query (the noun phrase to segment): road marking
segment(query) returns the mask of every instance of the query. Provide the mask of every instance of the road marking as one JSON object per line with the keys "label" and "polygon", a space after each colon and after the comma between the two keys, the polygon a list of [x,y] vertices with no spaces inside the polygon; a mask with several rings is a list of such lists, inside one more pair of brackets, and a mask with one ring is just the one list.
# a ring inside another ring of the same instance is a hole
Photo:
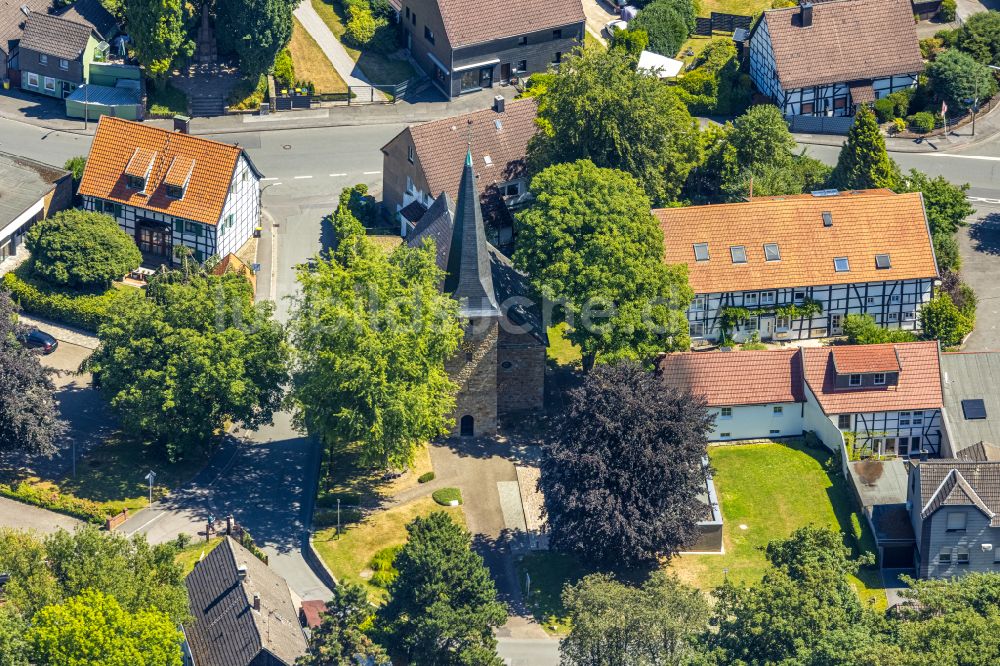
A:
{"label": "road marking", "polygon": [[263,181],[270,181],[277,180],[277,177],[266,177],[261,179]]}
{"label": "road marking", "polygon": [[294,179],[310,179],[314,177],[311,175],[302,175],[300,176],[295,176]]}
{"label": "road marking", "polygon": [[1000,161],[1000,157],[990,156],[965,155],[957,154],[935,153],[928,153],[932,156],[942,158],[946,158],[967,159],[989,161]]}
{"label": "road marking", "polygon": [[367,171],[362,173],[364,174],[362,175],[376,175],[381,173],[381,171]]}
{"label": "road marking", "polygon": [[988,198],[981,197],[967,196],[967,200],[975,202],[995,204],[1000,204],[1000,199],[996,199]]}
{"label": "road marking", "polygon": [[328,175],[331,177],[344,177],[348,175],[345,173],[333,173]]}
{"label": "road marking", "polygon": [[163,517],[167,512],[162,510],[159,514],[131,532],[128,536],[130,537],[143,530],[157,520]]}

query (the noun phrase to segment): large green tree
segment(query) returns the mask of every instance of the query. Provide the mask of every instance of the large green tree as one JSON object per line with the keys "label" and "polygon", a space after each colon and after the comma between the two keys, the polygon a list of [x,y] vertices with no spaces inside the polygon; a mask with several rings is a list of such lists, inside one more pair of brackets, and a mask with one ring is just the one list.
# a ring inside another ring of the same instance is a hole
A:
{"label": "large green tree", "polygon": [[497,601],[495,587],[481,556],[471,550],[471,535],[443,512],[436,512],[425,518],[417,518],[407,525],[408,540],[394,560],[399,575],[389,588],[389,600],[378,612],[376,623],[384,634],[383,643],[413,664],[424,666],[498,666],[502,663],[496,652],[497,643],[493,631],[507,620],[506,608]]}
{"label": "large green tree", "polygon": [[50,455],[56,451],[60,441],[67,431],[67,424],[60,417],[54,398],[53,370],[42,365],[37,354],[27,349],[18,338],[27,333],[27,327],[17,324],[17,308],[8,292],[0,291],[0,451],[18,450],[35,454]]}
{"label": "large green tree", "polygon": [[14,608],[8,605],[0,606],[0,664],[7,666],[30,666],[31,653],[27,635],[30,624]]}
{"label": "large green tree", "polygon": [[989,64],[1000,66],[1000,11],[991,10],[983,12],[977,12],[966,18],[959,30],[956,42],[959,49],[967,53],[980,63]]}
{"label": "large green tree", "polygon": [[418,445],[448,430],[454,387],[445,370],[445,361],[457,351],[462,335],[455,301],[438,290],[444,276],[436,263],[434,246],[397,248],[390,256],[372,243],[346,205],[342,204],[333,217],[338,248],[326,259],[319,259],[314,270],[299,270],[300,293],[294,301],[289,327],[294,345],[293,392],[298,420],[330,447],[361,443],[363,460],[372,466],[404,466],[409,464]]}
{"label": "large green tree", "polygon": [[540,130],[529,143],[529,164],[535,173],[553,164],[588,159],[599,167],[614,168],[630,173],[658,206],[676,200],[689,171],[700,159],[699,127],[676,92],[653,75],[635,72],[631,56],[622,49],[586,49],[565,57],[559,69],[546,82],[545,90],[540,96],[538,119]]}
{"label": "large green tree", "polygon": [[559,306],[570,327],[568,338],[582,348],[585,369],[592,367],[596,359],[634,358],[643,359],[659,351],[686,348],[689,342],[685,311],[692,297],[684,266],[667,266],[663,261],[663,235],[650,210],[650,202],[636,181],[625,172],[596,167],[589,159],[550,167],[533,178],[531,188],[536,202],[516,218],[518,240],[514,263],[530,276],[531,283],[542,298]]}
{"label": "large green tree", "polygon": [[653,562],[662,557],[669,557],[693,543],[698,533],[696,524],[705,512],[700,495],[705,489],[705,471],[702,465],[712,420],[701,399],[664,385],[657,375],[629,362],[616,365],[600,365],[588,374],[581,386],[569,392],[569,404],[550,430],[543,449],[539,487],[544,495],[552,546],[594,562],[629,566]]}
{"label": "large green tree", "polygon": [[970,55],[956,49],[949,49],[935,58],[927,67],[926,71],[930,85],[938,97],[946,101],[950,111],[963,111],[969,108],[969,101],[974,99],[981,100],[988,99],[997,93],[998,86],[993,71]]}
{"label": "large green tree", "polygon": [[953,233],[966,224],[967,218],[975,213],[975,209],[966,197],[969,184],[955,185],[942,176],[932,178],[916,170],[912,170],[903,178],[899,192],[922,192],[931,233]]}
{"label": "large green tree", "polygon": [[184,12],[184,3],[180,0],[129,0],[125,5],[125,14],[128,34],[132,40],[136,58],[145,69],[148,76],[158,83],[163,83],[175,58],[184,51],[190,51],[192,47],[186,32]]}
{"label": "large green tree", "polygon": [[131,614],[150,608],[163,613],[175,624],[188,618],[188,604],[182,569],[174,560],[176,548],[166,544],[151,546],[142,535],[129,538],[117,533],[103,532],[92,526],[85,526],[72,533],[61,531],[42,537],[34,533],[9,530],[0,530],[0,570],[11,575],[4,588],[5,603],[26,618],[30,618],[43,607],[59,603],[88,589],[94,589],[115,598],[124,610]]}
{"label": "large green tree", "polygon": [[289,43],[292,32],[292,10],[295,4],[285,0],[216,0],[216,25],[225,27],[216,31],[220,47],[223,51],[236,54],[239,59],[242,74],[255,77],[268,71],[273,64],[278,53]]}
{"label": "large green tree", "polygon": [[121,278],[141,264],[142,256],[133,239],[120,228],[114,217],[101,213],[72,209],[59,212],[33,226],[26,238],[26,246],[31,252],[32,269],[34,274],[53,284],[79,289],[107,289],[113,281]]}
{"label": "large green tree", "polygon": [[854,124],[849,131],[846,143],[842,147],[835,167],[831,176],[831,185],[842,190],[859,190],[877,188],[894,188],[899,180],[899,169],[887,154],[885,142],[873,111],[866,105],[860,105],[856,114]]}
{"label": "large green tree", "polygon": [[560,644],[562,663],[577,666],[607,666],[611,665],[650,666],[678,666],[688,664],[697,651],[697,638],[707,627],[709,608],[707,601],[700,591],[680,583],[675,577],[661,570],[655,572],[639,587],[618,582],[608,574],[589,575],[575,585],[567,585],[562,594],[563,603],[571,618],[571,632]]}
{"label": "large green tree", "polygon": [[959,310],[948,293],[940,293],[923,306],[920,310],[920,323],[925,337],[934,340],[938,340],[943,347],[954,347],[961,343],[964,337],[972,331],[974,324],[974,319]]}
{"label": "large green tree", "polygon": [[181,666],[183,635],[169,617],[155,610],[142,610],[132,613],[127,613],[114,598],[95,590],[85,590],[80,594],[40,610],[34,617],[27,637],[36,663],[54,666],[73,666],[87,664],[99,664],[103,666]]}
{"label": "large green tree", "polygon": [[376,610],[369,601],[367,591],[362,586],[348,582],[343,582],[333,588],[333,597],[326,605],[321,624],[310,633],[308,654],[296,662],[298,666],[356,666],[359,662],[372,666],[389,666],[391,662],[383,649],[371,640],[363,628],[369,626]]}
{"label": "large green tree", "polygon": [[273,304],[253,302],[252,285],[241,275],[231,272],[218,276],[192,269],[186,261],[184,269],[159,275],[149,285],[147,298],[116,302],[98,333],[100,344],[85,364],[99,382],[100,389],[120,416],[125,431],[137,439],[155,442],[172,461],[206,451],[228,422],[237,422],[252,430],[271,421],[273,413],[280,408],[287,371],[288,352],[282,327],[272,319]]}
{"label": "large green tree", "polygon": [[694,28],[696,12],[695,3],[691,0],[653,0],[639,11],[637,15],[631,22],[629,27],[646,31],[649,39],[649,50],[673,58]]}

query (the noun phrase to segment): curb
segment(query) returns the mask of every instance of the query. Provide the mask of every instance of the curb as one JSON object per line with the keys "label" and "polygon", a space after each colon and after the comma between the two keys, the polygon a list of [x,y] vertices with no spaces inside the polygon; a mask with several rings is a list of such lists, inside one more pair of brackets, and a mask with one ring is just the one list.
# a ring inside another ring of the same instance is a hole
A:
{"label": "curb", "polygon": [[329,569],[316,550],[314,544],[313,534],[310,531],[307,546],[302,549],[303,553],[303,557],[307,564],[324,584],[332,590],[337,587],[339,583],[335,576]]}

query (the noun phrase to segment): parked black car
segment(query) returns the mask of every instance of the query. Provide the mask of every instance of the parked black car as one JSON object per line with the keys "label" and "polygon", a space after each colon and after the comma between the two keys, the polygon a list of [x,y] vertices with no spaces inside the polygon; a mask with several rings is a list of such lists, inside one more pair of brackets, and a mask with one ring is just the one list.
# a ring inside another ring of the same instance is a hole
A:
{"label": "parked black car", "polygon": [[19,337],[22,344],[30,349],[40,349],[43,354],[49,354],[56,350],[58,346],[58,342],[53,336],[38,329],[32,329]]}

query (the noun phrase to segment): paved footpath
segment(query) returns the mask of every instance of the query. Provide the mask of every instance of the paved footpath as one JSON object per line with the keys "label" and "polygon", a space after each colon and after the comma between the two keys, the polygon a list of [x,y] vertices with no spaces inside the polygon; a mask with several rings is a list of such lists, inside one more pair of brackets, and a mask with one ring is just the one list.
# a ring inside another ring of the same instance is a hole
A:
{"label": "paved footpath", "polygon": [[[293,12],[303,27],[318,44],[335,70],[349,86],[366,86],[371,84],[364,74],[347,52],[341,43],[332,33],[329,28],[312,6],[311,0],[303,0]],[[378,92],[376,96],[380,99],[385,99],[382,93]]]}
{"label": "paved footpath", "polygon": [[71,531],[85,523],[76,518],[12,500],[4,497],[0,497],[0,526],[7,528],[20,529],[31,529],[43,533],[51,533],[63,529]]}

